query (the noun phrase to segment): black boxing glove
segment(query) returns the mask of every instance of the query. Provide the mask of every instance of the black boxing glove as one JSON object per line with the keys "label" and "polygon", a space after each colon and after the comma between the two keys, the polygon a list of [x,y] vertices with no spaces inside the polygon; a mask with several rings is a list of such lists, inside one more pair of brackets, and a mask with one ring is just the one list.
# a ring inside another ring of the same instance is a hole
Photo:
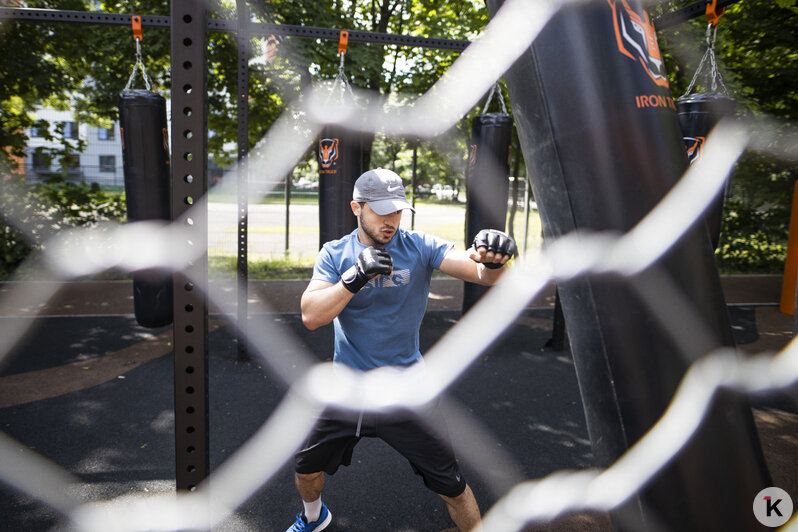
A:
{"label": "black boxing glove", "polygon": [[[512,257],[517,253],[517,248],[514,239],[507,234],[501,231],[493,229],[483,229],[477,233],[472,244],[477,251],[482,247],[486,248],[486,251],[491,251],[496,255]],[[504,265],[499,263],[483,262],[484,266],[490,269],[498,269]]]}
{"label": "black boxing glove", "polygon": [[383,274],[390,274],[393,269],[393,262],[388,252],[383,249],[371,247],[366,247],[359,255],[355,264],[344,272],[340,278],[345,288],[354,294],[358,292],[369,280],[378,275]]}

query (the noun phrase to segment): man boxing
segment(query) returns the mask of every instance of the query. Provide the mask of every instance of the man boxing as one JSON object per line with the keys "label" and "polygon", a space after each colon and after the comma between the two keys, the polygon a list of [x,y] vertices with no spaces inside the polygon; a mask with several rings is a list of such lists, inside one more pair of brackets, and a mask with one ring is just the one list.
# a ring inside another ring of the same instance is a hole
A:
{"label": "man boxing", "polygon": [[[419,329],[426,310],[432,274],[435,269],[464,281],[492,286],[503,275],[507,261],[517,252],[513,238],[498,230],[486,229],[479,232],[469,250],[454,250],[453,244],[421,232],[399,229],[403,209],[413,209],[407,202],[401,178],[390,170],[379,168],[363,173],[355,183],[351,208],[358,221],[357,229],[340,239],[326,243],[317,257],[312,278],[300,300],[303,325],[312,330],[334,321],[334,365],[340,364],[361,372],[388,366],[404,370],[423,371],[423,359],[419,349]],[[405,457],[427,487],[444,500],[452,520],[461,532],[479,527],[481,515],[473,493],[460,472],[449,438],[445,420],[436,404],[424,409],[422,422],[416,413],[367,414],[327,408],[295,457],[295,480],[304,508],[288,532],[324,530],[331,521],[331,513],[321,499],[326,474],[333,475],[340,465],[350,465],[355,444],[363,437],[380,437]],[[438,428],[434,432],[426,428],[429,423]]]}

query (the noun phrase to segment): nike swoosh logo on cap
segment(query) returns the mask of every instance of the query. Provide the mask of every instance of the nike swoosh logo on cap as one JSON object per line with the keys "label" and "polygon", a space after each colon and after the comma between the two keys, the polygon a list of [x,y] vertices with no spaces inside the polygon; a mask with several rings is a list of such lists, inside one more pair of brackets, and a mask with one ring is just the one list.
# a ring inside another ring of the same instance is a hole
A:
{"label": "nike swoosh logo on cap", "polygon": [[404,187],[398,185],[396,186],[389,186],[387,187],[387,191],[390,193],[401,191],[403,188]]}

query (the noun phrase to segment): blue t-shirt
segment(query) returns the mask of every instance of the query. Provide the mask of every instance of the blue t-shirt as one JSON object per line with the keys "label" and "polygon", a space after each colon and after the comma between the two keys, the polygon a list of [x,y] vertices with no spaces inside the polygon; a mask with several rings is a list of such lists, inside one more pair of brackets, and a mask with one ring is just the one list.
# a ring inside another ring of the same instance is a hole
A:
{"label": "blue t-shirt", "polygon": [[[400,229],[385,248],[394,262],[392,275],[381,275],[371,280],[356,294],[334,321],[335,342],[334,361],[362,371],[384,366],[407,366],[421,359],[419,348],[419,329],[426,310],[432,272],[439,267],[446,253],[453,247],[452,243],[421,232]],[[326,242],[316,259],[312,279],[337,283],[345,271],[355,264],[358,256],[365,247],[357,238],[358,228],[351,233],[338,240]]]}

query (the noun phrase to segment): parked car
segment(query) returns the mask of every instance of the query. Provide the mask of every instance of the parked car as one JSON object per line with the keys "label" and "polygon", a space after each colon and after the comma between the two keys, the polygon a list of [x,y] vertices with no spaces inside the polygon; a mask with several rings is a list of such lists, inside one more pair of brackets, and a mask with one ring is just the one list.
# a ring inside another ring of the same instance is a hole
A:
{"label": "parked car", "polygon": [[444,185],[437,183],[432,187],[432,191],[438,200],[450,200],[454,199],[455,192],[453,188],[449,185]]}
{"label": "parked car", "polygon": [[307,190],[318,189],[319,186],[317,181],[312,181],[307,179],[303,177],[293,183],[294,189]]}

